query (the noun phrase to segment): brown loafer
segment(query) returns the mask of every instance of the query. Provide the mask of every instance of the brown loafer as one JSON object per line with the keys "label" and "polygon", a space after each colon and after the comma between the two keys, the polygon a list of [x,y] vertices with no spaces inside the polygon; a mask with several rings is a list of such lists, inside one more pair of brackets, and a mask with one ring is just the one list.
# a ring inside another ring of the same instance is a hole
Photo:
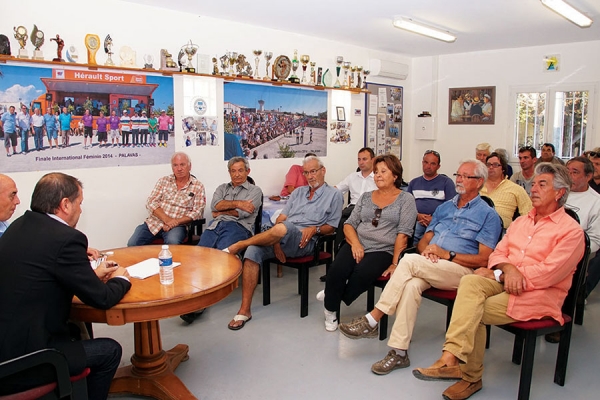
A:
{"label": "brown loafer", "polygon": [[468,399],[472,395],[482,389],[482,380],[475,382],[469,382],[461,379],[460,381],[454,384],[445,390],[442,395],[445,400],[461,400]]}
{"label": "brown loafer", "polygon": [[453,380],[462,379],[462,372],[459,366],[448,366],[440,362],[436,362],[435,364],[428,368],[417,368],[413,370],[413,375],[417,378],[421,380],[429,381],[446,380]]}

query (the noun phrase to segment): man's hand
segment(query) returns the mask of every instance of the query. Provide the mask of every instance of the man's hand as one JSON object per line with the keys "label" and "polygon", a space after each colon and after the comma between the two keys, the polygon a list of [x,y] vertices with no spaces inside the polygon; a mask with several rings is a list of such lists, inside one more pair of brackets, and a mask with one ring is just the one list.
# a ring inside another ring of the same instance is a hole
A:
{"label": "man's hand", "polygon": [[100,253],[97,249],[89,247],[88,247],[87,251],[87,255],[90,260],[96,260],[100,257]]}
{"label": "man's hand", "polygon": [[177,219],[173,218],[168,218],[164,221],[163,222],[163,231],[167,232],[172,229],[178,226],[179,226],[179,222]]}
{"label": "man's hand", "polygon": [[285,263],[286,261],[286,256],[281,248],[281,247],[280,243],[277,243],[273,245],[274,252],[276,257],[281,263]]}
{"label": "man's hand", "polygon": [[109,279],[110,279],[111,275],[120,267],[115,262],[110,261],[106,262],[101,262],[95,270],[95,272],[99,279],[105,282]]}
{"label": "man's hand", "polygon": [[364,248],[360,243],[355,245],[351,246],[352,255],[356,262],[357,263],[358,263],[363,259],[364,255]]}
{"label": "man's hand", "polygon": [[255,207],[251,200],[239,200],[237,201],[236,202],[236,208],[240,209],[248,213],[252,213],[255,211]]}
{"label": "man's hand", "polygon": [[418,213],[417,218],[417,222],[418,222],[425,227],[427,227],[430,223],[432,219],[432,217],[431,215]]}
{"label": "man's hand", "polygon": [[396,268],[397,268],[397,265],[391,264],[382,274],[381,276],[385,277],[390,276],[394,273]]}
{"label": "man's hand", "polygon": [[130,277],[129,273],[128,272],[125,268],[118,266],[116,270],[110,275],[109,279],[112,278],[119,276],[122,276],[129,279]]}
{"label": "man's hand", "polygon": [[310,240],[314,235],[316,232],[316,227],[306,227],[301,230],[302,234],[302,237],[300,242],[299,247],[302,248],[306,247]]}
{"label": "man's hand", "polygon": [[506,263],[508,264],[503,264],[502,268],[504,280],[504,289],[508,294],[519,295],[526,289],[526,281],[524,277],[514,265]]}
{"label": "man's hand", "polygon": [[476,269],[474,272],[475,275],[477,275],[493,280],[495,280],[495,276],[493,270],[492,270],[488,268],[483,267]]}
{"label": "man's hand", "polygon": [[436,263],[441,259],[449,259],[449,252],[443,249],[435,244],[429,244],[421,254],[423,256],[430,260],[431,262]]}

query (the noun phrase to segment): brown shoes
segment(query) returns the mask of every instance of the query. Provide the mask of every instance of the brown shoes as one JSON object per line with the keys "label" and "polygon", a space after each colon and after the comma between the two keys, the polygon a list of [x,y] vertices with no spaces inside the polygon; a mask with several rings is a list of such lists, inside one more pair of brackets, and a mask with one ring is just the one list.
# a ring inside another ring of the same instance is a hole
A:
{"label": "brown shoes", "polygon": [[464,380],[460,380],[460,381],[451,386],[444,391],[442,395],[445,400],[461,400],[468,399],[472,395],[482,389],[482,380],[475,382],[468,382]]}
{"label": "brown shoes", "polygon": [[462,379],[462,373],[459,366],[448,366],[439,360],[428,368],[417,368],[413,370],[413,375],[417,378],[421,380],[429,381],[444,380],[453,380]]}

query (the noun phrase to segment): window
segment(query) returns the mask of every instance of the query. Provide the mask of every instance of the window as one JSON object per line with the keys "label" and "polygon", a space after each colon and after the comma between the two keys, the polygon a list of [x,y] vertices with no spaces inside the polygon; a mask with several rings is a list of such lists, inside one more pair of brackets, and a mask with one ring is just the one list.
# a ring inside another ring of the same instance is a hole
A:
{"label": "window", "polygon": [[557,157],[567,159],[580,155],[586,148],[588,122],[590,118],[589,112],[590,108],[590,98],[593,98],[593,89],[583,90],[563,90],[546,88],[541,90],[515,90],[515,105],[514,142],[513,155],[517,157],[519,148],[525,146],[534,146],[539,152],[543,143],[548,142],[555,144]]}

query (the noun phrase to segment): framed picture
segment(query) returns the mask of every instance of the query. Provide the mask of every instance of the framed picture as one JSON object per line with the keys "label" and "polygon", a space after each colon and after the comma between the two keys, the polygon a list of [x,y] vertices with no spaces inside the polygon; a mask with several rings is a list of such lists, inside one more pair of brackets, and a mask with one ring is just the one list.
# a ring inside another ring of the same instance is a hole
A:
{"label": "framed picture", "polygon": [[337,108],[336,106],[337,116],[337,120],[340,121],[345,121],[345,111],[344,107],[342,107],[338,106]]}
{"label": "framed picture", "polygon": [[495,86],[487,87],[449,88],[448,124],[452,125],[457,124],[491,125],[495,123]]}

